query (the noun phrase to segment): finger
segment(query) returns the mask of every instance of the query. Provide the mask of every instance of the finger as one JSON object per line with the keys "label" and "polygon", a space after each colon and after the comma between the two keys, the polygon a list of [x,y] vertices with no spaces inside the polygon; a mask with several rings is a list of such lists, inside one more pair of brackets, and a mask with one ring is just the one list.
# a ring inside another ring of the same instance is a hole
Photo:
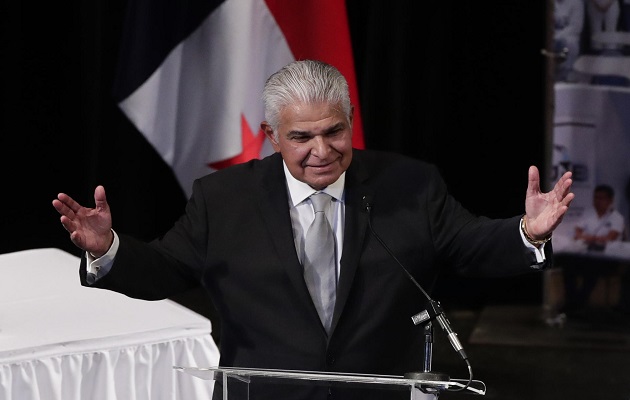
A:
{"label": "finger", "polygon": [[76,230],[76,226],[72,219],[64,215],[60,216],[60,221],[63,227],[70,233],[74,232]]}
{"label": "finger", "polygon": [[573,181],[571,178],[571,173],[567,171],[562,177],[560,181],[558,181],[556,191],[556,197],[559,202],[566,198],[570,193]]}
{"label": "finger", "polygon": [[571,178],[567,178],[564,183],[564,192],[565,196],[570,193],[572,186],[573,181]]}
{"label": "finger", "polygon": [[568,193],[564,198],[562,201],[562,204],[568,208],[575,197],[575,194],[573,193]]}
{"label": "finger", "polygon": [[563,186],[566,185],[567,182],[572,182],[572,172],[570,171],[568,171],[564,173],[559,181],[560,182],[561,182]]}
{"label": "finger", "polygon": [[57,210],[59,214],[73,218],[75,214],[65,203],[59,200],[55,199],[52,203],[53,207]]}
{"label": "finger", "polygon": [[70,234],[70,238],[73,243],[78,247],[82,249],[83,249],[83,242],[82,237],[79,233],[75,231]]}
{"label": "finger", "polygon": [[69,196],[64,193],[59,193],[57,197],[59,201],[60,201],[66,205],[69,209],[76,213],[78,212],[81,207],[82,206]]}

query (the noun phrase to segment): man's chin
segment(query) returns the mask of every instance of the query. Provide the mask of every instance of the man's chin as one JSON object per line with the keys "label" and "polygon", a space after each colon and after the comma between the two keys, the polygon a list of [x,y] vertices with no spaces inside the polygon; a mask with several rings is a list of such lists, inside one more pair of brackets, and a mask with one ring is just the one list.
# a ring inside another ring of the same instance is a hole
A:
{"label": "man's chin", "polygon": [[321,167],[314,167],[308,166],[303,169],[304,182],[316,190],[320,190],[337,181],[344,171],[338,163],[331,163]]}
{"label": "man's chin", "polygon": [[321,190],[325,188],[336,181],[339,176],[330,176],[321,176],[311,177],[306,180],[306,183],[314,189],[317,190]]}

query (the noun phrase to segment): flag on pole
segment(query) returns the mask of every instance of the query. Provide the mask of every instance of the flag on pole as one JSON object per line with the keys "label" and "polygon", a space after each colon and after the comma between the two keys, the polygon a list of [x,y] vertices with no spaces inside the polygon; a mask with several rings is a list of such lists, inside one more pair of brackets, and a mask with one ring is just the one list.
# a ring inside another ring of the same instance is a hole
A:
{"label": "flag on pole", "polygon": [[267,77],[288,63],[300,59],[318,59],[336,66],[348,80],[352,102],[355,106],[353,147],[364,148],[363,130],[345,0],[242,0],[169,2],[165,0],[131,0],[128,7],[115,92],[119,107],[172,169],[185,194],[190,196],[194,179],[214,171],[255,158],[261,158],[273,152],[258,124],[264,119],[261,95]]}

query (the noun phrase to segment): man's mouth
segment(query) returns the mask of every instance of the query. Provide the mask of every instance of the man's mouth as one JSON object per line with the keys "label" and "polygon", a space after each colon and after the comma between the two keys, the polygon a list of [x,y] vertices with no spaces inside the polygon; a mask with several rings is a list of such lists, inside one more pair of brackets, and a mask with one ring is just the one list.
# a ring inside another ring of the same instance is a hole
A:
{"label": "man's mouth", "polygon": [[314,165],[307,165],[306,167],[317,171],[321,171],[329,169],[331,169],[333,163],[326,163],[328,164]]}

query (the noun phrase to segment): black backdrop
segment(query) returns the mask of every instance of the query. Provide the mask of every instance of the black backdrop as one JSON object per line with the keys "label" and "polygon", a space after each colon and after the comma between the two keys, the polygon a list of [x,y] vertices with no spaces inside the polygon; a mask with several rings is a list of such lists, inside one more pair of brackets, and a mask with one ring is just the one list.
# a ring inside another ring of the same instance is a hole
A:
{"label": "black backdrop", "polygon": [[[432,2],[409,0],[347,0],[367,148],[396,151],[433,162],[440,167],[453,193],[472,211],[496,217],[523,213],[528,165],[535,164],[544,169],[545,67],[540,51],[545,41],[545,2],[522,0],[493,0],[482,2]],[[3,13],[3,91],[4,102],[2,124],[2,224],[0,253],[52,246],[77,254],[50,203],[59,191],[66,192],[85,204],[91,206],[94,186],[104,184],[112,208],[115,229],[149,240],[167,229],[183,209],[185,199],[168,167],[114,105],[111,94],[125,9],[125,1],[95,0],[85,1],[26,3],[8,2]],[[489,302],[540,302],[541,276],[536,275],[498,280],[460,280],[446,276],[438,290],[444,304],[480,305]]]}

